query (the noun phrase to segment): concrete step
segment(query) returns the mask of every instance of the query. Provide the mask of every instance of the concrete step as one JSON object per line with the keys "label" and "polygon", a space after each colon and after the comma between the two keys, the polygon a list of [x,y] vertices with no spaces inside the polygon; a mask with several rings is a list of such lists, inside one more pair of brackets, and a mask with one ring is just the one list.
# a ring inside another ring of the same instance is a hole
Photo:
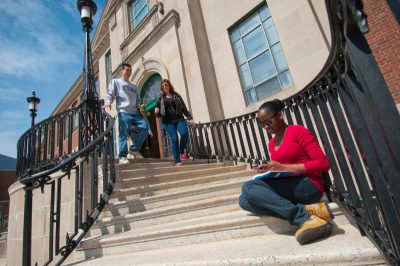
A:
{"label": "concrete step", "polygon": [[[177,192],[189,189],[195,189],[203,184],[207,185],[210,187],[217,184],[226,183],[235,178],[240,177],[246,176],[247,177],[253,173],[243,169],[245,168],[241,166],[232,166],[230,167],[225,167],[219,174],[211,172],[210,175],[206,176],[198,175],[194,177],[189,173],[189,177],[187,180],[185,176],[181,177],[183,180],[172,181],[168,182],[164,182],[157,184],[144,185],[130,188],[122,189],[115,189],[110,199],[110,202],[114,202],[119,201],[135,199],[169,193]],[[161,180],[162,182],[162,177],[159,177]],[[207,171],[205,170],[199,170],[202,171]]]}
{"label": "concrete step", "polygon": [[132,185],[149,184],[152,182],[160,182],[160,180],[165,181],[187,177],[197,176],[204,175],[214,172],[216,173],[221,172],[228,166],[233,167],[237,169],[245,169],[245,166],[234,166],[230,164],[222,163],[216,163],[212,164],[204,164],[188,165],[180,167],[171,166],[163,167],[158,167],[150,170],[144,168],[125,170],[117,172],[117,181],[120,182],[120,185]]}
{"label": "concrete step", "polygon": [[97,265],[101,266],[118,265],[138,265],[142,266],[149,265],[203,266],[252,265],[363,265],[386,265],[380,256],[378,251],[366,237],[361,237],[358,230],[352,225],[347,223],[333,229],[333,235],[326,239],[302,246],[298,244],[293,236],[285,234],[266,234],[257,236],[187,245],[122,254],[105,256],[92,259],[88,255],[87,259],[76,260],[72,265]]}
{"label": "concrete step", "polygon": [[240,209],[238,205],[238,193],[215,197],[201,200],[182,203],[144,211],[130,214],[113,217],[107,217],[97,220],[91,229],[90,236],[94,236],[111,235],[123,232],[129,231],[133,228],[137,229],[153,225],[159,225],[171,222],[205,216],[219,213],[228,212]]}
{"label": "concrete step", "polygon": [[[115,161],[115,165],[117,170],[136,169],[136,168],[145,167],[149,169],[150,169],[161,166],[174,166],[174,163],[173,159],[159,159],[149,158],[146,158],[142,159],[129,159],[130,163],[128,164],[122,165],[118,165],[119,161],[117,158]],[[203,164],[214,163],[218,162],[216,160],[212,160],[196,159],[195,161],[191,160],[184,161],[182,165],[188,165]]]}
{"label": "concrete step", "polygon": [[154,175],[164,174],[169,173],[169,174],[183,172],[198,170],[204,169],[208,169],[227,166],[231,166],[234,164],[231,162],[222,162],[220,163],[205,163],[187,164],[180,167],[175,167],[174,165],[164,164],[159,164],[156,166],[150,166],[147,164],[143,166],[133,167],[130,169],[125,169],[117,170],[117,174],[120,179],[136,177],[140,176],[151,177]]}
{"label": "concrete step", "polygon": [[244,181],[251,177],[246,176],[247,172],[245,172],[239,177],[230,179],[230,182],[225,182],[211,186],[208,184],[200,184],[194,188],[183,190],[176,192],[140,198],[139,194],[137,198],[129,200],[117,201],[109,203],[103,211],[100,218],[123,215],[152,209],[181,203],[202,200],[222,195],[239,194],[241,190],[241,186]]}
{"label": "concrete step", "polygon": [[[228,212],[172,222],[139,228],[134,228],[127,232],[103,238],[98,237],[84,240],[79,246],[80,256],[85,257],[95,257],[121,253],[185,245],[223,240],[237,238],[270,234],[284,234],[292,236],[296,230],[296,227],[290,225],[285,221],[278,218],[266,216],[262,217],[251,215],[242,210]],[[335,212],[336,216],[335,223],[339,226],[350,223],[346,218],[337,208]]]}

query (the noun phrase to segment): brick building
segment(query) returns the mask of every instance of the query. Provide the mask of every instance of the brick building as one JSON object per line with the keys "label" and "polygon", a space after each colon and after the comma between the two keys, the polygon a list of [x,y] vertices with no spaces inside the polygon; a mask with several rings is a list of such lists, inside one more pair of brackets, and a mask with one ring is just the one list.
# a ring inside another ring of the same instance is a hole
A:
{"label": "brick building", "polygon": [[9,199],[8,188],[15,182],[16,174],[16,159],[0,154],[0,231],[6,230],[7,226],[7,219],[9,211]]}
{"label": "brick building", "polygon": [[369,31],[366,35],[369,44],[383,75],[397,105],[398,109],[400,109],[400,27],[399,23],[400,17],[400,3],[392,0],[387,1],[379,0],[364,0],[364,10],[368,17],[369,27]]}

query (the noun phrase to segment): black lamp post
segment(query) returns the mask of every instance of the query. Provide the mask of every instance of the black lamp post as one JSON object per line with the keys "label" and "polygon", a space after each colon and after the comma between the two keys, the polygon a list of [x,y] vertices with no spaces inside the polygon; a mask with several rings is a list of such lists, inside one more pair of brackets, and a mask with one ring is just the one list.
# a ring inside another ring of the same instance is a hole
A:
{"label": "black lamp post", "polygon": [[27,98],[28,106],[29,106],[29,110],[31,113],[31,129],[33,132],[34,126],[34,125],[37,109],[39,102],[40,104],[40,100],[36,95],[34,90],[32,93],[32,96]]}
{"label": "black lamp post", "polygon": [[99,124],[99,107],[100,105],[95,87],[94,78],[94,73],[92,55],[90,36],[90,32],[92,31],[93,17],[97,11],[97,6],[93,0],[77,0],[77,7],[81,15],[81,20],[85,34],[84,66],[83,71],[84,88],[81,97],[81,110],[79,122],[79,138],[78,145],[80,149],[87,145],[91,139],[95,137],[96,132],[98,132]]}
{"label": "black lamp post", "polygon": [[[24,191],[25,189],[25,194],[24,205],[25,203],[24,212],[24,216],[23,239],[23,266],[31,265],[31,245],[32,223],[32,191],[33,189],[31,184],[29,185],[25,184]],[[30,165],[29,176],[33,173],[34,160],[35,156],[35,150],[36,136],[34,127],[35,123],[35,119],[38,105],[40,103],[40,99],[36,95],[33,90],[32,96],[27,98],[28,106],[31,115],[31,136],[30,161]]]}
{"label": "black lamp post", "polygon": [[81,21],[83,26],[83,30],[85,33],[85,51],[84,55],[85,59],[84,64],[84,89],[82,95],[82,100],[97,100],[97,93],[94,86],[94,74],[92,56],[91,46],[90,39],[90,33],[92,30],[93,21],[93,17],[97,11],[97,7],[96,3],[92,0],[77,0],[77,7],[81,15]]}

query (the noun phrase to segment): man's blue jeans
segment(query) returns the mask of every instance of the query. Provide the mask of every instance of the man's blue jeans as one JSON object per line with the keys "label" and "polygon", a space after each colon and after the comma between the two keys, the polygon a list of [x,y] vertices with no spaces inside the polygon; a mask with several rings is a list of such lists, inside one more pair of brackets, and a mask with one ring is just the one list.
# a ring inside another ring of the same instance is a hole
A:
{"label": "man's blue jeans", "polygon": [[134,144],[130,148],[130,150],[135,151],[139,151],[143,143],[146,138],[148,130],[148,125],[146,119],[140,114],[131,114],[119,112],[118,114],[119,128],[119,153],[118,158],[127,157],[128,152],[127,143],[127,136],[131,125],[134,125],[140,131],[136,135],[134,140]]}
{"label": "man's blue jeans", "polygon": [[258,215],[267,215],[276,214],[280,217],[286,219],[290,224],[300,226],[311,216],[306,210],[304,204],[310,204],[319,202],[323,194],[307,177],[303,176],[298,177],[267,179],[263,180],[257,179],[246,181],[242,186],[242,193],[239,198],[239,206],[243,209]]}
{"label": "man's blue jeans", "polygon": [[[180,154],[183,154],[185,151],[188,139],[188,131],[187,126],[185,120],[184,121],[183,119],[176,123],[163,123],[164,127],[166,130],[171,139],[172,150],[174,157],[175,164],[181,162]],[[179,133],[180,137],[180,141],[179,141],[177,133]]]}

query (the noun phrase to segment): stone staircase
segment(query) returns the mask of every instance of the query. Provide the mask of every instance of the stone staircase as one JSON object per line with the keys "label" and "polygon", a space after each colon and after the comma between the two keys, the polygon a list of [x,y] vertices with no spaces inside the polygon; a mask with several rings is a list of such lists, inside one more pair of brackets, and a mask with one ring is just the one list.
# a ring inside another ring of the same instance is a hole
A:
{"label": "stone staircase", "polygon": [[141,159],[127,165],[117,166],[117,183],[110,202],[90,231],[90,235],[83,240],[73,254],[74,261],[68,265],[271,265],[275,264],[292,265],[300,264],[307,265],[379,265],[384,263],[378,251],[366,237],[362,237],[357,229],[348,219],[339,208],[334,206],[335,221],[336,225],[332,236],[305,246],[300,246],[293,236],[296,229],[285,221],[274,217],[258,217],[240,209],[238,205],[241,184],[255,173],[244,165],[235,165],[231,162],[220,163],[203,161],[185,162],[183,167],[174,167],[170,161],[151,159]]}

